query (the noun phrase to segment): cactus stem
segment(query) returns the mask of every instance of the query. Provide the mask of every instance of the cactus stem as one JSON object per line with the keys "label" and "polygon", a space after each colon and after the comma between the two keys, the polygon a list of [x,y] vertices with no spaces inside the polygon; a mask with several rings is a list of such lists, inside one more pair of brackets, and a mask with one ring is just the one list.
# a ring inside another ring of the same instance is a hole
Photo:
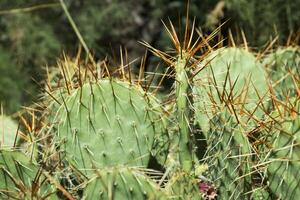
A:
{"label": "cactus stem", "polygon": [[188,172],[191,171],[192,167],[192,158],[191,153],[189,147],[189,140],[190,136],[189,123],[186,119],[189,115],[190,113],[190,109],[188,105],[189,80],[187,74],[186,69],[187,61],[186,56],[184,52],[182,52],[183,55],[180,55],[177,59],[177,61],[175,65],[176,75],[176,105],[177,119],[179,123],[180,138],[179,139],[179,160],[181,164],[183,170]]}

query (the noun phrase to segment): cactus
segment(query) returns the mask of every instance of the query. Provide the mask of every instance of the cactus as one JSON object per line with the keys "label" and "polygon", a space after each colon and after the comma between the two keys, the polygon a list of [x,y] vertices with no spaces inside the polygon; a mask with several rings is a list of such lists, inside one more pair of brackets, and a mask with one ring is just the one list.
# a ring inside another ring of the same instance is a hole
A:
{"label": "cactus", "polygon": [[[300,176],[299,172],[300,162],[299,158],[300,150],[299,146],[300,138],[300,102],[296,100],[295,105],[291,110],[284,114],[282,106],[279,106],[277,110],[273,112],[270,116],[273,120],[269,123],[272,123],[265,129],[265,133],[269,138],[269,145],[266,151],[266,156],[264,162],[270,163],[266,167],[266,174],[268,182],[268,186],[273,197],[273,198],[286,199],[298,199],[300,192],[299,182]],[[285,118],[281,117],[285,115]]]}
{"label": "cactus", "polygon": [[10,118],[6,116],[2,115],[0,115],[0,148],[10,148],[14,147],[15,142],[16,138],[17,131],[18,129],[18,125]]}
{"label": "cactus", "polygon": [[296,47],[279,48],[274,52],[268,55],[264,58],[263,62],[265,66],[268,71],[271,81],[272,80],[274,90],[276,96],[281,99],[285,99],[288,97],[296,96],[300,96],[300,90],[299,86],[300,78],[300,48],[296,46]]}
{"label": "cactus", "polygon": [[251,190],[251,176],[250,178],[251,167],[252,151],[250,142],[248,140],[246,133],[246,128],[241,125],[236,119],[233,112],[226,108],[225,108],[218,113],[215,113],[214,117],[210,120],[209,125],[210,126],[209,133],[207,137],[207,150],[203,162],[207,163],[209,167],[208,174],[211,180],[215,183],[217,188],[219,188],[220,198],[223,199],[235,199],[246,198],[245,193]]}
{"label": "cactus", "polygon": [[152,152],[152,148],[157,137],[165,133],[165,128],[163,115],[159,106],[151,95],[144,92],[138,87],[129,83],[119,81],[112,79],[100,80],[96,83],[86,83],[81,87],[73,91],[71,95],[63,99],[63,103],[58,110],[54,123],[57,122],[55,127],[58,140],[62,142],[61,148],[65,151],[66,156],[68,160],[80,169],[89,169],[110,166],[122,165],[135,166],[147,166]]}
{"label": "cactus", "polygon": [[0,199],[41,199],[45,197],[49,199],[56,199],[55,190],[44,177],[41,170],[30,160],[31,159],[21,152],[16,150],[0,150]]}
{"label": "cactus", "polygon": [[169,196],[173,197],[172,198],[181,200],[190,199],[200,200],[202,199],[202,195],[199,189],[198,182],[197,178],[185,172],[180,172],[172,176],[165,187],[165,189]]}
{"label": "cactus", "polygon": [[126,168],[112,168],[102,169],[96,172],[96,175],[89,180],[84,190],[83,199],[91,200],[92,199],[117,199],[140,200],[147,199],[160,200],[167,199],[167,197],[161,190],[156,183],[151,180],[144,174],[142,169],[138,170],[139,169],[124,167]]}
{"label": "cactus", "polygon": [[[299,195],[297,170],[299,166],[298,151],[300,120],[298,105],[299,80],[298,75],[298,50],[290,49],[276,52],[263,61],[269,73],[269,78],[259,60],[249,50],[238,48],[223,48],[206,53],[199,51],[215,34],[200,42],[201,35],[195,40],[193,35],[194,23],[190,34],[187,20],[182,43],[172,23],[167,30],[175,48],[169,55],[143,42],[153,53],[167,63],[168,67],[173,69],[175,81],[170,95],[165,98],[168,102],[159,101],[144,83],[141,73],[136,83],[130,70],[127,76],[123,64],[117,71],[122,76],[117,79],[105,63],[98,66],[66,58],[59,63],[61,74],[54,72],[47,84],[46,93],[43,98],[45,105],[39,107],[41,115],[31,117],[40,123],[30,126],[25,120],[24,141],[31,152],[30,156],[14,149],[10,151],[1,149],[0,165],[2,174],[0,185],[0,197],[7,198],[11,194],[20,199],[134,199],[215,199],[250,199],[271,198],[294,199]],[[271,70],[281,70],[282,65],[291,66],[282,69],[280,77],[291,73],[289,81],[276,85],[278,78]],[[203,146],[196,146],[195,134],[199,125],[205,141]],[[152,155],[156,158],[162,166],[159,173],[152,168]],[[265,104],[271,102],[275,110],[271,115]],[[281,115],[280,104],[289,113]],[[296,103],[292,110],[289,106],[292,98]],[[294,87],[286,93],[280,91],[291,86]],[[196,147],[200,148],[201,155],[196,155]],[[275,88],[278,99],[272,93]],[[208,166],[204,174],[204,166]],[[198,57],[199,52],[204,56]],[[286,97],[284,102],[282,96]],[[274,115],[278,113],[280,117]]]}
{"label": "cactus", "polygon": [[[192,163],[192,158],[190,144],[191,146],[190,137],[191,132],[190,127],[190,122],[189,118],[191,117],[191,110],[189,105],[190,95],[190,85],[187,66],[188,64],[188,55],[185,55],[185,53],[179,54],[175,64],[176,78],[175,86],[176,94],[176,114],[175,112],[177,123],[178,121],[179,141],[178,147],[179,151],[179,159],[181,166],[184,171],[189,172],[193,168]],[[181,50],[177,51],[180,52]]]}
{"label": "cactus", "polygon": [[219,49],[210,53],[200,64],[199,69],[204,68],[194,78],[194,88],[193,86],[195,113],[196,120],[199,124],[202,130],[205,134],[209,129],[209,119],[213,119],[214,110],[218,110],[218,106],[226,100],[235,105],[237,112],[246,112],[249,114],[254,113],[257,117],[261,117],[264,114],[263,103],[267,101],[266,96],[268,92],[268,87],[263,68],[259,61],[249,52],[245,50],[237,48],[225,48]]}

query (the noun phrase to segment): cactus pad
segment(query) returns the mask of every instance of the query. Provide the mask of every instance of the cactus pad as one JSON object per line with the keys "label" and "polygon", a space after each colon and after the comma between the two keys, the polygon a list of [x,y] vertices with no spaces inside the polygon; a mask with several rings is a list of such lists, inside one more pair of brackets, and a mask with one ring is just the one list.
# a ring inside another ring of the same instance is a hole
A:
{"label": "cactus pad", "polygon": [[96,83],[88,83],[77,89],[69,96],[64,99],[55,119],[58,138],[65,143],[61,146],[65,151],[68,161],[74,164],[80,169],[88,169],[109,166],[121,165],[136,166],[147,166],[153,145],[156,141],[156,136],[164,134],[164,124],[159,106],[155,103],[155,99],[148,94],[144,93],[142,89],[137,86],[111,79],[112,80],[101,80]]}
{"label": "cactus pad", "polygon": [[154,200],[167,199],[156,183],[151,180],[140,171],[136,169],[126,168],[112,168],[110,169],[102,169],[98,171],[98,175],[96,177],[92,178],[85,188],[84,193],[84,198],[88,200],[97,199],[112,199],[116,200],[120,199],[133,200],[144,200],[152,199]]}
{"label": "cactus pad", "polygon": [[236,107],[242,110],[245,108],[250,113],[254,111],[256,115],[260,116],[265,112],[261,110],[259,105],[263,103],[259,100],[266,96],[268,90],[268,86],[265,77],[265,73],[262,66],[251,53],[245,50],[236,48],[228,48],[224,49],[218,49],[207,56],[202,62],[200,67],[204,67],[204,69],[197,74],[194,79],[194,89],[193,87],[196,118],[202,130],[206,133],[209,129],[208,122],[213,116],[214,111],[221,102],[228,101]]}

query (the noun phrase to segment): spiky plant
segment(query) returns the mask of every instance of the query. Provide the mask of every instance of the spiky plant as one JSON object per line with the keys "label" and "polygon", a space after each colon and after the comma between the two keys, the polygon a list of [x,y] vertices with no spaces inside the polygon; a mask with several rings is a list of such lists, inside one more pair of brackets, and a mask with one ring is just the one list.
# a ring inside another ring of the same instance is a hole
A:
{"label": "spiky plant", "polygon": [[282,47],[269,54],[264,58],[263,62],[265,66],[270,77],[270,79],[273,85],[274,91],[274,95],[283,100],[287,99],[293,96],[300,96],[300,90],[299,86],[300,78],[299,80],[300,68],[300,49],[298,46],[292,47],[285,47],[287,48]]}
{"label": "spiky plant", "polygon": [[[167,53],[151,46],[146,42],[142,42],[153,54],[161,58],[174,73],[174,82],[171,93],[162,101],[156,98],[157,89],[151,90],[152,84],[145,79],[142,66],[139,75],[135,76],[130,68],[131,64],[121,57],[120,67],[108,66],[106,62],[96,65],[87,48],[86,50],[91,62],[82,62],[78,58],[74,61],[65,57],[59,64],[59,73],[49,78],[42,101],[33,109],[29,109],[32,124],[21,117],[23,124],[21,135],[24,144],[18,142],[16,147],[26,149],[21,151],[0,149],[1,154],[0,165],[3,172],[3,180],[10,180],[0,184],[0,194],[10,199],[9,192],[22,199],[46,198],[74,199],[214,199],[218,196],[223,199],[295,198],[298,194],[297,168],[299,164],[297,152],[299,111],[298,107],[299,99],[298,91],[299,77],[298,73],[292,73],[294,90],[284,94],[285,98],[274,94],[276,78],[271,80],[269,71],[265,71],[261,62],[248,48],[224,48],[216,50],[209,46],[209,41],[215,36],[216,32],[204,38],[200,31],[195,31],[195,21],[191,27],[187,17],[183,39],[172,24],[165,28],[173,44],[173,51]],[[198,145],[195,134],[201,134],[205,144]],[[153,169],[153,158],[161,165],[160,169]],[[284,177],[277,188],[276,184],[281,176]],[[287,111],[288,114],[282,114],[282,110]]]}
{"label": "spiky plant", "polygon": [[147,173],[142,169],[136,168],[122,167],[120,168],[116,167],[114,168],[107,168],[97,171],[95,175],[87,182],[84,190],[85,192],[83,199],[151,199],[156,200],[163,199],[167,199],[167,197],[158,186],[155,182],[145,175]]}

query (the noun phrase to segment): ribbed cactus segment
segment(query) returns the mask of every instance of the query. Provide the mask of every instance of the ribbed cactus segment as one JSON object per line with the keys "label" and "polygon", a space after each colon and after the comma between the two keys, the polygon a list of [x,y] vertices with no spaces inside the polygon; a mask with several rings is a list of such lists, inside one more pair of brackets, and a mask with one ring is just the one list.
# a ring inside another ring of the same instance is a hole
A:
{"label": "ribbed cactus segment", "polygon": [[138,170],[129,168],[113,168],[109,169],[102,169],[97,172],[97,176],[92,178],[85,188],[83,193],[84,199],[89,200],[100,199],[121,200],[160,200],[167,199],[156,183],[149,178],[142,172]]}
{"label": "ribbed cactus segment", "polygon": [[252,190],[250,185],[251,181],[250,175],[251,170],[250,166],[252,153],[251,152],[251,146],[246,135],[246,132],[243,127],[237,123],[233,113],[226,109],[224,111],[215,114],[214,118],[210,120],[209,125],[210,126],[209,133],[207,137],[207,141],[208,147],[203,161],[208,164],[209,168],[207,172],[218,189],[221,199],[247,199],[244,193]]}
{"label": "ribbed cactus segment", "polygon": [[273,87],[275,90],[277,98],[285,99],[288,95],[289,97],[297,95],[300,96],[300,47],[288,47],[286,48],[281,48],[270,54],[263,60],[263,62],[268,71],[270,77],[273,83]]}
{"label": "ribbed cactus segment", "polygon": [[250,113],[255,112],[256,115],[261,116],[264,112],[259,105],[261,105],[260,99],[266,96],[268,89],[268,85],[265,77],[265,73],[261,64],[256,59],[253,54],[245,50],[238,48],[223,48],[212,52],[203,60],[199,67],[203,69],[194,77],[194,86],[193,90],[196,119],[200,125],[205,134],[209,130],[208,121],[213,117],[214,109],[215,111],[220,103],[228,101],[236,107],[242,110],[246,109]]}
{"label": "ribbed cactus segment", "polygon": [[50,199],[56,199],[55,195],[53,195],[55,191],[51,186],[47,185],[47,181],[44,176],[42,179],[41,171],[39,171],[38,167],[31,162],[29,157],[19,151],[14,150],[0,150],[0,199],[41,199],[46,196]]}
{"label": "ribbed cactus segment", "polygon": [[72,95],[65,98],[56,116],[57,137],[64,143],[61,147],[65,152],[68,160],[80,169],[89,169],[102,167],[119,165],[138,166],[147,166],[154,143],[156,143],[156,136],[162,137],[165,132],[163,119],[161,110],[155,99],[138,87],[129,83],[119,81],[112,79],[108,80],[100,80],[96,83],[87,83],[73,92]]}
{"label": "ribbed cactus segment", "polygon": [[178,121],[179,137],[179,144],[178,148],[179,152],[179,161],[181,165],[182,169],[188,172],[192,169],[192,157],[190,143],[190,136],[191,132],[190,125],[191,109],[189,100],[191,91],[189,80],[186,67],[187,65],[187,59],[183,52],[183,55],[179,55],[175,64],[176,78],[175,86],[176,94],[176,117]]}
{"label": "ribbed cactus segment", "polygon": [[14,145],[18,128],[18,125],[9,117],[2,115],[0,115],[0,148],[12,148]]}
{"label": "ribbed cactus segment", "polygon": [[299,186],[300,175],[299,171],[300,167],[300,146],[299,148],[300,140],[300,106],[298,106],[297,114],[293,116],[287,117],[281,120],[273,112],[273,116],[276,120],[269,134],[271,139],[272,148],[268,155],[268,159],[270,163],[267,168],[268,181],[269,183],[268,185],[271,191],[276,198],[294,200],[299,199],[300,193],[300,184]]}

